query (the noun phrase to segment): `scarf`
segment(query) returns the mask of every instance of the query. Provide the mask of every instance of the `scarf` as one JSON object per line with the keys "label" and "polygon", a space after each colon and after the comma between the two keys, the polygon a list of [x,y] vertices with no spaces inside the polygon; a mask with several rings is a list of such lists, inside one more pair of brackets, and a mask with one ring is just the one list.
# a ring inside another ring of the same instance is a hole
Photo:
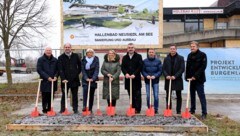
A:
{"label": "scarf", "polygon": [[87,70],[89,70],[94,58],[94,57],[89,58],[87,57],[85,58],[87,62],[85,68]]}

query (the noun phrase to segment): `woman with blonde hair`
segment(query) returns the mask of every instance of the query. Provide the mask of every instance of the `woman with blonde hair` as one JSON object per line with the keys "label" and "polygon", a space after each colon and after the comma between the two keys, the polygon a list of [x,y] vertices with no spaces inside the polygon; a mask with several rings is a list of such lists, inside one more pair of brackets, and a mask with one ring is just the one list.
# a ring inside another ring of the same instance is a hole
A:
{"label": "woman with blonde hair", "polygon": [[121,68],[119,60],[120,60],[120,56],[113,50],[109,50],[109,51],[104,57],[104,61],[101,68],[101,73],[102,73],[104,77],[103,82],[103,99],[107,99],[108,106],[110,106],[109,86],[109,79],[111,82],[112,90],[112,106],[116,107],[116,100],[119,99],[119,76],[121,72]]}

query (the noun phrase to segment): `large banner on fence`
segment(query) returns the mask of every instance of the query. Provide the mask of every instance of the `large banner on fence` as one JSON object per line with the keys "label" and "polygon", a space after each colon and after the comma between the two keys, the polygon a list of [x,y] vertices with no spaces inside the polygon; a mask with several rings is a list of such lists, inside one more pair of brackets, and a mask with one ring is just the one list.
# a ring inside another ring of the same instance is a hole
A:
{"label": "large banner on fence", "polygon": [[132,43],[142,45],[159,45],[159,26],[158,17],[159,7],[158,0],[63,0],[63,19],[64,43],[69,42],[75,45],[126,45],[131,42]]}
{"label": "large banner on fence", "polygon": [[[207,63],[206,76],[207,80],[205,84],[205,93],[212,94],[240,94],[240,61],[239,56],[240,48],[201,48],[203,49],[199,49],[207,54]],[[185,60],[185,62],[190,51],[190,49],[178,49],[179,54],[184,56]],[[185,89],[186,91],[187,87],[185,84]]]}

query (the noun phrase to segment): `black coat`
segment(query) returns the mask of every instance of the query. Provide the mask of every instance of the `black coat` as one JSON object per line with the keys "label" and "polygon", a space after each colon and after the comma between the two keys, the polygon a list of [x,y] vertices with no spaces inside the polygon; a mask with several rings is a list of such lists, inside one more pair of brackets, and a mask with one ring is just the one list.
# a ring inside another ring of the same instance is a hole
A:
{"label": "black coat", "polygon": [[[124,56],[123,56],[121,68],[124,75],[124,76],[128,73],[130,75],[134,74],[135,76],[135,77],[132,81],[132,86],[133,90],[137,90],[141,89],[142,86],[141,81],[141,73],[143,65],[143,63],[142,56],[139,54],[135,52],[131,60],[130,58],[128,54],[128,53]],[[130,79],[126,79],[125,77],[125,89],[129,90],[130,88]]]}
{"label": "black coat", "polygon": [[186,75],[185,80],[187,81],[188,78],[195,77],[197,82],[204,83],[206,81],[205,72],[205,70],[207,66],[207,57],[205,53],[200,51],[199,49],[197,52],[193,53],[191,53],[188,55],[186,69]]}
{"label": "black coat", "polygon": [[[58,77],[57,63],[57,59],[56,58],[52,56],[49,58],[45,55],[44,55],[38,59],[37,64],[37,71],[40,76],[41,79],[43,79],[41,83],[41,87],[40,88],[41,92],[51,92],[51,82],[49,81],[48,80],[49,77],[54,78],[54,77]],[[57,82],[54,82],[54,91],[58,90],[57,89]]]}
{"label": "black coat", "polygon": [[91,82],[91,88],[95,88],[95,89],[97,88],[97,84],[96,81],[98,81],[99,67],[99,60],[97,56],[94,56],[94,58],[89,70],[86,70],[85,67],[87,63],[86,57],[85,56],[82,60],[82,67],[81,65],[82,71],[82,82],[83,86],[87,86],[88,84],[88,82],[86,81],[89,77],[89,79],[93,79],[93,82]]}
{"label": "black coat", "polygon": [[[58,64],[59,72],[61,79],[61,81],[66,80],[68,80],[67,86],[73,88],[71,87],[76,87],[80,86],[79,74],[81,73],[81,63],[80,59],[78,55],[74,53],[73,52],[69,58],[64,52],[63,54],[58,57]],[[61,82],[61,86],[64,87],[64,83]]]}
{"label": "black coat", "polygon": [[165,90],[169,90],[169,80],[166,79],[167,76],[175,76],[176,79],[171,81],[173,82],[172,83],[171,90],[183,90],[183,82],[182,75],[185,69],[184,57],[180,55],[176,54],[175,59],[173,63],[174,64],[172,67],[171,58],[170,54],[169,53],[165,59],[164,58],[163,67],[163,74],[165,78]]}

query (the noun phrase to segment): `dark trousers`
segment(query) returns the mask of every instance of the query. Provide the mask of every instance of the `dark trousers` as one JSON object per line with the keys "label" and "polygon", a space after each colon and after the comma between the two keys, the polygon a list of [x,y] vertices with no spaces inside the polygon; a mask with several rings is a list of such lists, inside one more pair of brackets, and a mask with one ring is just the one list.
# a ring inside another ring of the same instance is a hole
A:
{"label": "dark trousers", "polygon": [[[76,112],[78,111],[78,87],[72,87],[74,88],[70,88],[71,89],[72,97],[72,103],[73,111]],[[60,112],[66,111],[65,110],[65,88],[62,88],[62,92],[61,105],[61,111]],[[68,94],[69,88],[67,90],[67,94]]]}
{"label": "dark trousers", "polygon": [[[141,93],[141,89],[137,90],[131,90],[133,91],[132,94],[132,107],[135,108],[136,112],[141,112],[142,102]],[[128,91],[129,98],[130,96],[130,90],[126,90]]]}
{"label": "dark trousers", "polygon": [[[94,102],[94,98],[95,88],[90,87],[90,91],[89,106],[89,110],[92,111],[93,104]],[[88,86],[83,86],[83,109],[85,109],[87,105],[87,101],[88,91]]]}
{"label": "dark trousers", "polygon": [[[112,106],[115,107],[116,105],[116,100],[112,100]],[[108,106],[110,106],[110,101],[111,100],[107,99]]]}
{"label": "dark trousers", "polygon": [[[176,103],[176,109],[177,113],[180,113],[181,111],[182,103],[182,99],[181,90],[177,90],[175,91],[176,93],[176,98],[177,96]],[[168,96],[169,92],[170,91],[166,90],[166,108],[168,108]],[[172,109],[172,102],[170,98],[170,109]],[[170,95],[171,97],[172,95],[172,90]]]}
{"label": "dark trousers", "polygon": [[44,113],[48,113],[46,112],[50,111],[51,107],[51,92],[42,92],[42,112]]}
{"label": "dark trousers", "polygon": [[200,100],[202,110],[202,114],[207,114],[207,105],[204,89],[204,84],[202,83],[200,83],[196,81],[192,81],[191,83],[190,90],[191,102],[191,106],[190,110],[191,112],[195,112],[196,108],[196,91],[198,95],[198,96]]}

